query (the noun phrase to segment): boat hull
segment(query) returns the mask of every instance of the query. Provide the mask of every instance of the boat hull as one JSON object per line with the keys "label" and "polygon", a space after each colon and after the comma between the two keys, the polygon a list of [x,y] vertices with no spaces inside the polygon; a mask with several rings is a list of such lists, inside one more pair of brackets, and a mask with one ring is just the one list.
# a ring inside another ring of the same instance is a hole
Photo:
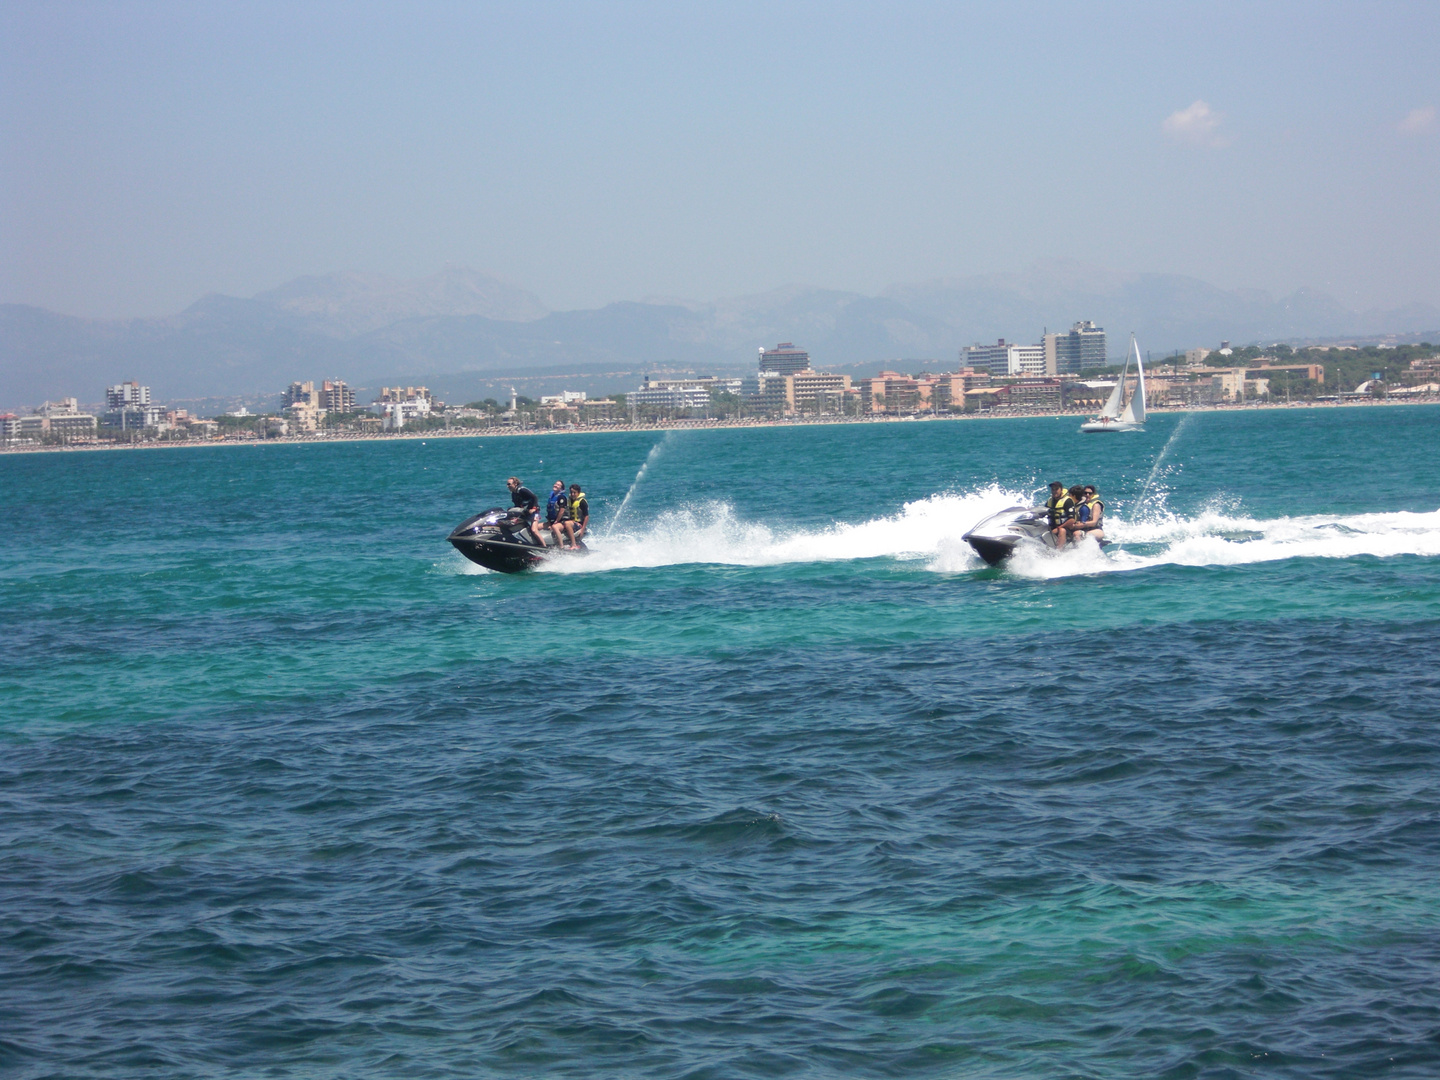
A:
{"label": "boat hull", "polygon": [[1019,538],[1001,538],[966,536],[966,540],[985,563],[991,566],[997,566],[1013,555],[1020,542]]}
{"label": "boat hull", "polygon": [[488,569],[503,573],[516,573],[533,568],[546,558],[546,554],[537,548],[521,545],[463,537],[452,536],[447,539],[466,559]]}
{"label": "boat hull", "polygon": [[1016,552],[1027,548],[1038,553],[1063,554],[1085,543],[1096,542],[1102,549],[1110,543],[1105,540],[1093,541],[1088,539],[1072,541],[1063,551],[1057,548],[1055,538],[1050,529],[1047,510],[1043,507],[1011,507],[983,520],[962,536],[982,560],[991,566],[998,566],[1013,556]]}
{"label": "boat hull", "polygon": [[1112,432],[1136,432],[1145,430],[1143,423],[1115,420],[1110,421],[1096,420],[1083,423],[1079,430],[1085,433]]}
{"label": "boat hull", "polygon": [[583,541],[577,551],[567,551],[546,542],[529,528],[523,514],[503,509],[491,509],[476,515],[455,528],[447,539],[466,559],[490,570],[503,573],[517,573],[534,568],[549,558],[585,553]]}
{"label": "boat hull", "polygon": [[1043,508],[1017,507],[1008,508],[983,520],[962,536],[981,559],[991,566],[1000,565],[1024,545],[1032,545],[1038,549],[1055,550],[1054,536],[1050,533],[1047,516]]}

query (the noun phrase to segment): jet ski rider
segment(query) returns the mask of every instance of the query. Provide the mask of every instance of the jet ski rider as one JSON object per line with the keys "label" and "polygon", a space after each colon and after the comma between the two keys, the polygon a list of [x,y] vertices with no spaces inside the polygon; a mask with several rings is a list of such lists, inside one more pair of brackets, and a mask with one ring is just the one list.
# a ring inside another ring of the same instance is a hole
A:
{"label": "jet ski rider", "polygon": [[531,529],[537,540],[543,541],[539,523],[539,506],[537,497],[531,490],[525,487],[517,477],[512,476],[507,479],[507,486],[510,491],[512,499],[512,505],[523,510],[526,523]]}
{"label": "jet ski rider", "polygon": [[1049,483],[1050,497],[1044,505],[1048,512],[1051,533],[1055,540],[1055,546],[1059,549],[1065,546],[1067,525],[1075,514],[1076,502],[1060,481],[1053,481]]}
{"label": "jet ski rider", "polygon": [[556,548],[564,546],[562,531],[569,517],[569,505],[566,497],[564,481],[556,480],[547,501],[545,520],[543,527],[553,535]]}
{"label": "jet ski rider", "polygon": [[1081,491],[1074,518],[1068,525],[1071,542],[1077,541],[1081,536],[1087,535],[1098,542],[1104,539],[1103,524],[1103,515],[1104,503],[1099,499],[1096,489],[1093,485],[1085,485]]}
{"label": "jet ski rider", "polygon": [[579,550],[580,543],[588,529],[589,510],[587,497],[578,483],[572,483],[569,488],[569,497],[567,513],[563,520],[563,525],[570,542],[570,550]]}

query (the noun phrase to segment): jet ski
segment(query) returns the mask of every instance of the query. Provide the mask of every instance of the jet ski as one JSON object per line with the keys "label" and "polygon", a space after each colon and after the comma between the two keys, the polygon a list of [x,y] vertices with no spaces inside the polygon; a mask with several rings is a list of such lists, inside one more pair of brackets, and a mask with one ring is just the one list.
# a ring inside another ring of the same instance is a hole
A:
{"label": "jet ski", "polygon": [[549,530],[542,530],[539,535],[531,528],[526,512],[520,508],[492,508],[475,515],[457,526],[447,538],[452,545],[469,560],[488,569],[505,573],[515,573],[532,568],[552,556],[583,554],[587,550],[582,540],[578,542],[579,552],[571,552],[557,546]]}
{"label": "jet ski", "polygon": [[[1050,530],[1048,510],[1044,507],[1028,507],[1014,506],[987,517],[962,536],[985,562],[992,566],[998,565],[1023,546],[1040,550],[1057,551],[1054,537]],[[1100,539],[1099,544],[1102,548],[1108,545],[1108,541]]]}

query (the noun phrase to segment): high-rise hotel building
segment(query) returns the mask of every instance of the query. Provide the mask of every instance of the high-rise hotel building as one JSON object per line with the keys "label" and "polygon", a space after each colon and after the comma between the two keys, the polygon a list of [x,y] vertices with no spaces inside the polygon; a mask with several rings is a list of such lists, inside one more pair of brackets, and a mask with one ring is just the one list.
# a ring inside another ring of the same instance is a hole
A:
{"label": "high-rise hotel building", "polygon": [[793,375],[810,369],[810,360],[808,352],[797,348],[791,342],[779,343],[773,350],[760,349],[759,372],[771,372],[781,375]]}

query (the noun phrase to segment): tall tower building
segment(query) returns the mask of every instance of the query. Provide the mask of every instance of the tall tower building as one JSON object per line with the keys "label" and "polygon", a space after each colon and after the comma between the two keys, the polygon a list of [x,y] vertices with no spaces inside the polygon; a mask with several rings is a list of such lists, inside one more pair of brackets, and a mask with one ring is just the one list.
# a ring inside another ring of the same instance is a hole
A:
{"label": "tall tower building", "polygon": [[796,348],[791,342],[779,343],[773,350],[760,349],[759,372],[774,372],[781,375],[792,375],[810,369],[810,360],[808,352]]}
{"label": "tall tower building", "polygon": [[327,412],[348,413],[355,411],[355,392],[342,380],[325,380],[320,393],[320,407]]}
{"label": "tall tower building", "polygon": [[[1057,373],[1076,373],[1086,369],[1102,367],[1107,363],[1107,346],[1105,330],[1092,321],[1086,320],[1074,324],[1068,333],[1053,335],[1055,339],[1053,347]],[[1051,351],[1051,335],[1046,335],[1047,364]]]}
{"label": "tall tower building", "polygon": [[319,396],[314,387],[313,381],[300,382],[293,382],[282,394],[283,405],[287,407],[297,405],[306,405],[313,408],[319,408]]}
{"label": "tall tower building", "polygon": [[150,388],[131,381],[106,388],[106,407],[111,410],[145,406],[151,404]]}

